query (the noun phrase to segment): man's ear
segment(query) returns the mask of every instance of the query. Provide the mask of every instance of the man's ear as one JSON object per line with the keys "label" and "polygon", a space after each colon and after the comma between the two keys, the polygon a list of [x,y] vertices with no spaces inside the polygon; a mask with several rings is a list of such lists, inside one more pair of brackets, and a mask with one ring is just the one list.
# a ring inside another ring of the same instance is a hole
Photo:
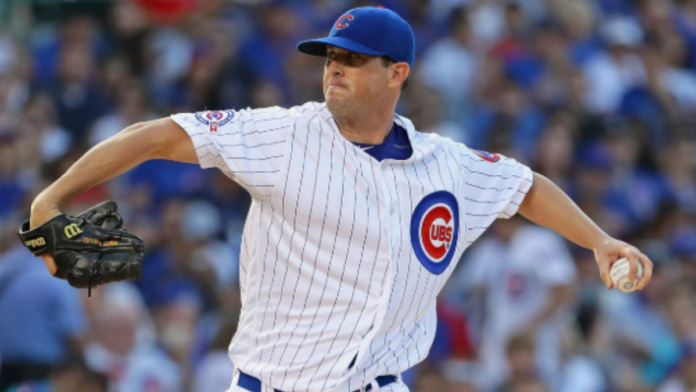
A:
{"label": "man's ear", "polygon": [[410,75],[410,66],[405,62],[401,62],[393,64],[390,68],[391,72],[390,79],[387,87],[393,88],[400,87],[403,83]]}

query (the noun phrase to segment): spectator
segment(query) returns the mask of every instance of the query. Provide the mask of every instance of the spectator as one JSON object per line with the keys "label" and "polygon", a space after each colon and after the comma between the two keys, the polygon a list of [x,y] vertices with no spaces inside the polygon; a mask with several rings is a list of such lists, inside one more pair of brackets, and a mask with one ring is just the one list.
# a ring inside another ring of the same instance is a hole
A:
{"label": "spectator", "polygon": [[144,311],[137,301],[137,297],[130,295],[119,295],[117,289],[109,289],[99,307],[93,308],[92,337],[85,347],[85,357],[89,366],[107,375],[110,383],[116,392],[176,392],[182,390],[182,379],[178,367],[156,346],[154,340],[143,338],[141,326]]}
{"label": "spectator", "polygon": [[475,75],[479,67],[478,60],[471,46],[471,29],[466,11],[462,6],[452,9],[449,19],[449,31],[447,36],[434,43],[425,54],[420,69],[420,75],[427,85],[436,89],[444,97],[441,106],[446,107],[450,120],[464,107],[470,97]]}
{"label": "spectator", "polygon": [[96,67],[96,60],[88,45],[81,43],[76,43],[62,47],[59,57],[57,78],[49,90],[52,98],[57,102],[59,123],[77,140],[81,140],[87,133],[91,124],[106,112],[107,108],[103,95],[94,83]]}
{"label": "spectator", "polygon": [[108,392],[108,387],[107,380],[105,376],[88,368],[80,357],[69,359],[56,366],[51,372],[49,378],[44,381],[36,381],[26,382],[9,389],[8,392],[21,392],[25,391],[48,392],[73,392],[78,390],[82,392]]}
{"label": "spectator", "polygon": [[438,392],[447,390],[447,383],[441,371],[437,368],[433,366],[423,366],[418,370],[414,385],[414,392]]}
{"label": "spectator", "polygon": [[230,339],[229,337],[235,334],[238,322],[237,309],[233,309],[231,313],[225,314],[220,322],[219,327],[212,341],[208,352],[196,370],[192,392],[223,391],[231,385],[234,366],[230,361],[227,351]]}
{"label": "spectator", "polygon": [[127,80],[120,83],[117,93],[117,107],[115,112],[97,119],[94,124],[89,135],[89,141],[90,145],[95,145],[104,140],[116,134],[129,125],[150,120],[154,120],[157,117],[147,109],[151,106],[148,104],[147,93],[143,85],[133,80],[129,81]]}
{"label": "spectator", "polygon": [[610,113],[618,109],[622,98],[628,89],[637,84],[641,84],[645,79],[645,70],[635,51],[640,46],[643,40],[643,33],[636,21],[631,19],[624,18],[607,21],[602,27],[602,35],[608,46],[607,52],[594,57],[584,68],[585,76],[588,82],[586,91],[585,102],[587,106],[592,112],[602,114]]}
{"label": "spectator", "polygon": [[676,369],[675,374],[663,383],[656,392],[686,392],[692,390],[696,387],[696,359],[693,342],[684,345],[682,355],[678,366]]}
{"label": "spectator", "polygon": [[577,324],[567,328],[563,337],[563,363],[561,367],[561,372],[554,389],[563,392],[601,392],[607,390],[607,381],[600,365],[592,356],[591,348],[596,342],[591,341],[597,339],[601,325],[598,321],[599,312],[596,306],[585,305],[580,307],[577,316]]}
{"label": "spectator", "polygon": [[59,364],[72,352],[79,352],[84,339],[86,323],[78,292],[62,281],[55,279],[46,273],[44,264],[35,258],[22,245],[18,244],[0,258],[0,329],[0,352],[2,356],[2,367],[0,371],[0,392],[10,386],[27,381],[44,379],[48,377],[50,369]]}
{"label": "spectator", "polygon": [[468,275],[467,287],[476,288],[485,295],[486,314],[483,327],[487,332],[482,338],[480,349],[481,370],[480,389],[490,391],[498,387],[510,370],[505,366],[505,348],[509,339],[516,334],[533,331],[538,345],[534,350],[539,368],[539,374],[549,385],[553,385],[560,357],[561,332],[567,323],[568,306],[572,298],[572,285],[576,276],[573,261],[563,241],[543,229],[527,225],[514,218],[508,221],[497,221],[494,230],[495,236],[483,239],[476,249],[472,251],[460,271]]}
{"label": "spectator", "polygon": [[509,371],[509,375],[506,382],[499,388],[495,390],[498,392],[545,392],[549,390],[544,384],[539,377],[536,361],[537,356],[535,352],[536,343],[531,335],[527,334],[519,334],[521,335],[512,336],[506,345],[505,352]]}

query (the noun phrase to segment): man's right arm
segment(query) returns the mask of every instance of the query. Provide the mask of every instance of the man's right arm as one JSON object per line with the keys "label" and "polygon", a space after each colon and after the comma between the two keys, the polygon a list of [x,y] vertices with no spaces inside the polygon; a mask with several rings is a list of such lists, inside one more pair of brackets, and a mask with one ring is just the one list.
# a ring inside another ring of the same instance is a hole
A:
{"label": "man's right arm", "polygon": [[[32,204],[30,224],[32,228],[39,226],[61,213],[60,208],[62,203],[91,188],[123,173],[146,161],[154,159],[162,159],[190,163],[199,163],[193,143],[185,131],[169,117],[133,125],[92,148],[56,181],[39,194]],[[43,256],[51,274],[55,274],[56,266],[51,256]]]}

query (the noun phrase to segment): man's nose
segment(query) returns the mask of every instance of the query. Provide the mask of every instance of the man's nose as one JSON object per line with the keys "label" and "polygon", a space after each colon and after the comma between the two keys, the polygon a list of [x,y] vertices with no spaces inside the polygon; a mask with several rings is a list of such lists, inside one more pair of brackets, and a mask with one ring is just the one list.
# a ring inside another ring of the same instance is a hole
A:
{"label": "man's nose", "polygon": [[343,66],[340,62],[333,59],[334,60],[329,60],[327,66],[327,71],[332,74],[340,75],[343,74]]}

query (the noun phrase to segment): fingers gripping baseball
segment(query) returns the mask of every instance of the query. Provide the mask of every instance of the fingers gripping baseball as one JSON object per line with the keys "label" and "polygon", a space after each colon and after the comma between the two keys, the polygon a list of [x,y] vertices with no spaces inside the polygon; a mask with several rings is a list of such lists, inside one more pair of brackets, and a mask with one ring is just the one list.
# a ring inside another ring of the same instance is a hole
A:
{"label": "fingers gripping baseball", "polygon": [[634,280],[637,278],[638,266],[641,265],[643,274],[637,284],[637,289],[642,290],[650,281],[652,277],[653,267],[652,261],[645,255],[636,248],[628,246],[622,254],[622,257],[626,257],[630,262],[629,279]]}
{"label": "fingers gripping baseball", "polygon": [[621,241],[610,239],[594,249],[595,257],[599,267],[600,277],[608,289],[612,289],[614,285],[611,279],[610,272],[613,265],[618,260],[625,257],[629,262],[629,268],[628,279],[633,282],[638,274],[638,265],[642,266],[643,274],[637,285],[637,290],[642,290],[650,281],[652,276],[653,264],[650,259],[633,246]]}
{"label": "fingers gripping baseball", "polygon": [[608,290],[613,289],[613,284],[610,277],[610,269],[612,264],[613,264],[609,257],[607,257],[604,253],[598,252],[596,248],[594,252],[595,254],[595,258],[598,265],[601,279],[605,285]]}
{"label": "fingers gripping baseball", "polygon": [[639,261],[638,256],[640,252],[636,249],[629,246],[620,248],[620,256],[625,258],[629,260],[629,272],[628,277],[630,281],[635,280],[637,275]]}

